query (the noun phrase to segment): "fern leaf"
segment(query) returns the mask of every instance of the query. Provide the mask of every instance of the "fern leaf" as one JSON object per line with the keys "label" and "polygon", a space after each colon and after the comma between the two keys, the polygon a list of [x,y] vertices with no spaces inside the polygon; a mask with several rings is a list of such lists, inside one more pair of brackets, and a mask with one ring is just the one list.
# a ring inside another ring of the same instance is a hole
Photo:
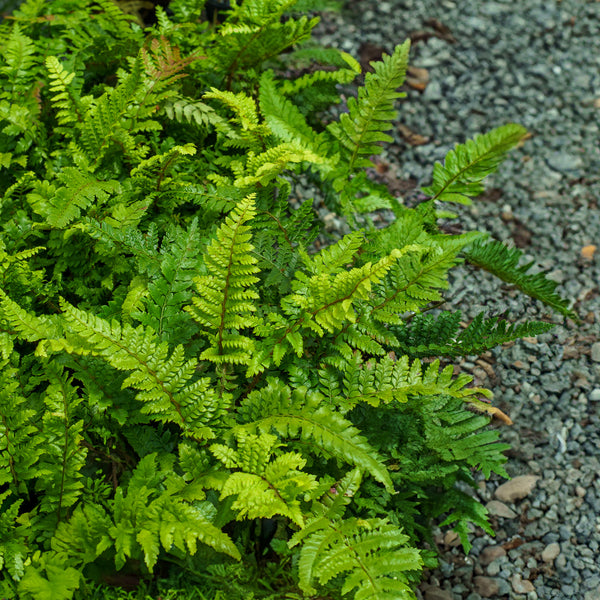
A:
{"label": "fern leaf", "polygon": [[100,181],[90,174],[86,173],[75,167],[65,167],[57,177],[64,185],[58,188],[53,198],[49,201],[46,213],[47,222],[54,227],[63,228],[75,219],[79,218],[82,210],[87,209],[95,200],[99,205],[107,201],[110,195],[120,192],[120,184],[116,181]]}
{"label": "fern leaf", "polygon": [[250,153],[244,173],[251,173],[237,177],[234,183],[236,187],[247,187],[256,185],[265,186],[293,164],[295,163],[308,162],[319,165],[325,163],[324,159],[309,149],[304,147],[296,141],[282,143],[256,155]]}
{"label": "fern leaf", "polygon": [[512,340],[544,333],[553,328],[553,324],[542,322],[528,322],[521,324],[511,324],[497,316],[486,318],[484,313],[479,313],[465,329],[460,330],[461,313],[443,311],[437,317],[427,313],[417,314],[411,321],[394,328],[398,349],[414,357],[445,356],[451,357],[483,354],[487,350]]}
{"label": "fern leaf", "polygon": [[477,242],[468,247],[465,254],[469,262],[490,272],[505,282],[513,285],[529,296],[539,300],[563,315],[572,319],[577,322],[579,320],[577,314],[569,308],[567,302],[554,291],[557,283],[546,278],[543,273],[528,273],[532,266],[532,262],[518,267],[520,259],[523,255],[522,251],[517,248],[510,248],[498,241],[492,240],[483,242]]}
{"label": "fern leaf", "polygon": [[293,391],[276,380],[271,380],[264,390],[252,392],[244,401],[240,410],[240,417],[243,430],[269,433],[272,429],[285,438],[298,438],[310,445],[318,448],[325,453],[336,457],[369,473],[391,491],[391,480],[387,471],[380,458],[352,424],[340,415],[323,404],[321,395],[308,393],[303,389]]}
{"label": "fern leaf", "polygon": [[236,495],[232,508],[238,512],[237,519],[269,518],[276,514],[280,514],[289,518],[301,528],[305,522],[297,495],[309,494],[318,486],[315,476],[301,471],[307,461],[295,452],[281,453],[271,460],[273,454],[278,445],[276,436],[264,433],[258,436],[239,429],[236,436],[238,448],[234,451],[230,448],[217,444],[212,445],[210,449],[228,468],[241,469],[229,475],[221,490],[221,499]]}
{"label": "fern leaf", "polygon": [[[391,137],[383,132],[391,128],[391,122],[395,116],[394,101],[405,95],[396,91],[404,81],[410,44],[407,40],[404,44],[397,46],[391,56],[384,55],[382,61],[373,63],[374,72],[366,74],[364,87],[360,88],[358,99],[350,98],[348,102],[349,112],[342,115],[339,121],[328,126],[328,131],[340,142],[343,153],[343,169],[349,174],[362,167],[369,167],[373,165],[372,161],[367,157],[382,152],[378,142],[392,141]],[[342,179],[335,184],[338,191],[343,187]]]}
{"label": "fern leaf", "polygon": [[211,439],[214,435],[212,429],[222,418],[228,407],[228,399],[218,396],[207,378],[192,380],[197,362],[185,359],[182,346],[177,346],[169,357],[167,343],[159,341],[155,332],[150,328],[122,326],[115,322],[110,323],[98,317],[81,311],[62,301],[63,317],[70,334],[61,346],[69,353],[100,356],[114,368],[131,372],[121,386],[138,390],[136,397],[143,405],[141,409],[142,413],[151,415],[159,421],[177,423],[188,436]]}
{"label": "fern leaf", "polygon": [[218,363],[224,362],[248,364],[251,358],[252,340],[237,332],[241,329],[254,326],[257,322],[254,312],[256,308],[252,301],[258,299],[258,294],[254,288],[259,270],[256,265],[258,261],[252,254],[250,226],[245,224],[255,216],[254,196],[248,196],[227,218],[218,230],[216,237],[207,248],[204,259],[208,275],[195,279],[199,296],[193,298],[193,305],[185,308],[210,336],[210,346],[200,357]]}
{"label": "fern leaf", "polygon": [[32,39],[25,35],[20,28],[18,23],[15,23],[8,38],[3,41],[2,66],[0,66],[0,74],[7,78],[11,88],[11,95],[14,99],[17,94],[23,94],[29,89],[33,82],[37,70],[35,66],[36,60],[36,49]]}
{"label": "fern leaf", "polygon": [[429,195],[434,200],[458,202],[464,204],[469,204],[471,198],[481,194],[484,188],[481,182],[485,177],[494,172],[505,158],[508,151],[521,142],[527,135],[527,130],[518,124],[507,124],[482,135],[479,135],[463,144],[459,144],[447,154],[443,166],[439,163],[435,164],[433,174],[433,182],[431,186],[422,188],[423,193]]}
{"label": "fern leaf", "polygon": [[[316,594],[313,583],[316,578],[322,586],[337,576],[345,575],[345,581],[341,591],[344,594],[356,588],[354,598],[358,600],[383,600],[402,599],[409,600],[414,597],[406,572],[420,570],[423,564],[418,550],[407,546],[408,538],[397,527],[384,520],[371,519],[361,520],[354,518],[330,521],[321,517],[316,517],[319,528],[306,539],[301,548],[300,563],[302,577],[300,581],[301,587],[306,594]],[[314,524],[308,521],[307,528]]]}
{"label": "fern leaf", "polygon": [[389,356],[368,362],[366,368],[362,368],[362,357],[358,354],[344,367],[343,378],[345,403],[352,408],[358,401],[377,406],[381,403],[388,403],[393,400],[405,403],[410,396],[444,394],[470,401],[471,397],[480,394],[491,398],[491,392],[482,388],[473,388],[465,387],[473,380],[470,376],[463,374],[453,378],[453,367],[449,365],[440,371],[439,360],[435,360],[424,369],[422,364],[417,358],[410,362],[406,355],[394,362]]}
{"label": "fern leaf", "polygon": [[71,85],[76,73],[69,73],[55,56],[48,56],[45,61],[46,67],[49,73],[50,83],[50,91],[53,95],[52,102],[57,110],[56,117],[59,125],[65,125],[83,120],[80,110],[77,96],[73,90]]}
{"label": "fern leaf", "polygon": [[76,503],[83,487],[81,470],[84,466],[87,450],[82,444],[83,419],[77,420],[77,407],[83,400],[76,395],[76,389],[72,384],[73,379],[68,377],[61,368],[49,365],[46,370],[50,380],[50,384],[43,399],[47,409],[44,418],[43,434],[46,451],[41,457],[39,468],[42,474],[36,482],[36,490],[44,492],[42,497],[41,508],[44,512],[56,512],[57,520],[61,519],[63,511]]}

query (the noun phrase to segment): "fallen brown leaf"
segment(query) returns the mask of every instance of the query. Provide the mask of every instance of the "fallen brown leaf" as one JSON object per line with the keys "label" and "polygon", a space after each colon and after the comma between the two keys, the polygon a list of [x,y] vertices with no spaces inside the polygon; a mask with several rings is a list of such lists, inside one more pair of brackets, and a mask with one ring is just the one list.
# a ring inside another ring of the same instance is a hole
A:
{"label": "fallen brown leaf", "polygon": [[414,67],[409,65],[407,69],[407,76],[406,81],[409,86],[420,91],[424,91],[427,86],[429,82],[429,73],[427,69],[423,68]]}
{"label": "fallen brown leaf", "polygon": [[365,42],[360,45],[358,52],[359,54],[359,60],[363,73],[369,72],[373,72],[373,69],[370,64],[371,62],[380,60],[385,50],[382,46],[377,45],[370,42]]}
{"label": "fallen brown leaf", "polygon": [[429,138],[427,137],[412,131],[412,130],[403,124],[399,124],[398,129],[403,138],[407,142],[412,146],[418,146],[423,145],[429,142]]}
{"label": "fallen brown leaf", "polygon": [[456,40],[452,34],[450,28],[437,19],[433,18],[430,18],[425,21],[425,25],[432,27],[436,33],[436,36],[449,42],[450,43],[455,43]]}
{"label": "fallen brown leaf", "polygon": [[597,248],[597,247],[598,246],[592,244],[582,247],[581,252],[582,257],[585,259],[591,260],[592,259]]}

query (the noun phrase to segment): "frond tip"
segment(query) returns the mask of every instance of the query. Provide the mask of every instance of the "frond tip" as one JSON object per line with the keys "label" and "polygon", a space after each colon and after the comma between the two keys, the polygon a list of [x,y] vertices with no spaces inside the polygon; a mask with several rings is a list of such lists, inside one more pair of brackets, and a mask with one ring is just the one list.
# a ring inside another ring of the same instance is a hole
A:
{"label": "frond tip", "polygon": [[471,198],[481,194],[484,188],[481,182],[485,177],[494,172],[505,158],[509,150],[516,146],[528,136],[527,130],[519,124],[507,124],[482,135],[479,135],[463,144],[459,144],[447,154],[443,165],[439,162],[435,164],[433,172],[433,181],[431,186],[422,188],[422,192],[432,197],[433,200],[448,201],[469,204]]}
{"label": "frond tip", "polygon": [[530,297],[537,299],[563,315],[572,319],[577,322],[579,317],[568,307],[567,302],[554,291],[558,283],[547,278],[544,273],[527,273],[533,265],[532,261],[519,267],[518,264],[523,254],[518,248],[511,248],[496,240],[477,241],[465,250],[467,260],[471,263],[490,272],[500,279],[515,286]]}

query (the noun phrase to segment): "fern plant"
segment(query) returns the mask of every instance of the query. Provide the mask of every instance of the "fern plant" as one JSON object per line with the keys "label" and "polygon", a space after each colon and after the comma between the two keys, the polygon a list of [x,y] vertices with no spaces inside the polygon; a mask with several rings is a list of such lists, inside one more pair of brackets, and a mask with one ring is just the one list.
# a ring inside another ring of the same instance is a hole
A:
{"label": "fern plant", "polygon": [[[466,258],[566,316],[575,316],[547,279],[519,264],[520,253],[474,232],[448,236],[438,228],[439,202],[465,202],[481,193],[483,180],[526,135],[524,128],[511,123],[457,146],[434,170],[426,201],[413,209],[369,180],[366,169],[388,137],[409,58],[408,41],[377,63],[339,120],[324,126],[318,112],[339,101],[336,84],[347,84],[361,71],[356,60],[341,51],[316,47],[308,38],[318,19],[302,13],[313,4],[291,0],[234,1],[222,24],[202,21],[203,1],[172,0],[170,16],[158,6],[154,25],[145,26],[110,0],[27,0],[0,29],[0,167],[0,595],[4,598],[59,600],[88,597],[111,584],[133,583],[148,591],[164,590],[169,580],[192,582],[206,598],[352,597],[362,599],[414,598],[422,567],[435,565],[434,551],[425,548],[434,521],[455,528],[468,552],[470,523],[491,532],[484,509],[463,487],[474,484],[474,471],[504,476],[505,446],[487,425],[496,411],[491,394],[438,360],[478,354],[507,341],[548,331],[548,322],[513,323],[483,313],[460,331],[460,312],[429,312],[443,301],[450,269]],[[324,238],[324,227],[310,199],[293,209],[295,174],[311,172],[331,210],[340,210],[351,230],[335,243]],[[384,229],[375,229],[368,215],[385,207],[394,217]]]}

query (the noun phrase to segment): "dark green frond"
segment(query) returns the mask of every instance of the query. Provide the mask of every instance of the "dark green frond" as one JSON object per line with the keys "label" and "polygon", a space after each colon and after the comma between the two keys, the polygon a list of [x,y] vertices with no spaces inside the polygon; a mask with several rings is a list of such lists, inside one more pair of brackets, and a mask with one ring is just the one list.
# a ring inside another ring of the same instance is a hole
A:
{"label": "dark green frond", "polygon": [[547,278],[544,273],[528,273],[532,266],[532,262],[519,266],[523,252],[517,248],[510,248],[499,241],[492,240],[474,243],[465,252],[466,257],[469,262],[488,271],[507,283],[514,285],[524,293],[539,300],[562,314],[576,321],[578,317],[573,311],[568,308],[567,302],[554,291],[558,283]]}

